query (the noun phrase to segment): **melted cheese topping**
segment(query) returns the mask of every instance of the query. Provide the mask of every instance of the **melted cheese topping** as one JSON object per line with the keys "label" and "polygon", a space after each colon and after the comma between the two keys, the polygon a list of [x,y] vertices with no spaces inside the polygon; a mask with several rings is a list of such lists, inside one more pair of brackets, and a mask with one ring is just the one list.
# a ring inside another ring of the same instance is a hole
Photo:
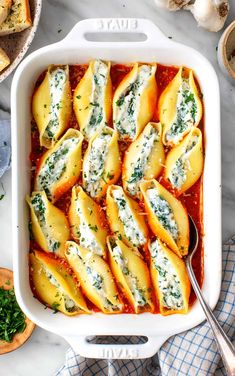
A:
{"label": "melted cheese topping", "polygon": [[186,180],[187,178],[187,171],[192,169],[191,168],[189,160],[190,155],[193,149],[198,142],[199,138],[196,134],[195,137],[194,135],[185,149],[184,153],[176,160],[175,165],[172,166],[172,169],[169,175],[169,180],[173,187],[177,189],[180,189]]}
{"label": "melted cheese topping", "polygon": [[55,135],[57,132],[59,125],[59,115],[60,111],[62,108],[62,99],[64,92],[64,87],[67,81],[67,75],[65,70],[60,67],[51,72],[49,76],[49,84],[51,101],[50,108],[50,119],[48,124],[44,132],[44,137],[48,137],[46,138],[53,140]]}
{"label": "melted cheese topping", "polygon": [[56,252],[58,248],[59,248],[61,244],[57,240],[52,238],[49,234],[48,231],[48,227],[46,221],[46,204],[43,197],[39,194],[37,192],[31,199],[31,203],[33,207],[34,211],[35,214],[38,220],[39,225],[47,242],[48,250],[52,252]]}
{"label": "melted cheese topping", "polygon": [[170,129],[166,135],[166,140],[174,143],[175,144],[179,142],[183,135],[185,131],[192,128],[196,122],[197,113],[198,111],[194,95],[190,88],[188,79],[183,78],[182,83],[179,89],[177,98],[176,111],[176,116],[174,121]]}
{"label": "melted cheese topping", "polygon": [[58,149],[49,155],[44,164],[38,176],[38,190],[45,190],[46,194],[50,200],[52,197],[50,189],[52,185],[58,181],[66,171],[67,162],[68,162],[70,155],[74,150],[80,141],[80,139],[75,137],[70,137],[72,138],[65,139],[61,144]]}
{"label": "melted cheese topping", "polygon": [[137,277],[133,275],[130,271],[128,267],[128,261],[124,256],[121,249],[118,245],[116,245],[111,249],[113,258],[120,268],[123,274],[130,289],[134,299],[137,304],[142,307],[146,306],[147,302],[146,298],[145,297],[144,290],[139,288],[138,285],[138,281]]}
{"label": "melted cheese topping", "polygon": [[103,254],[103,251],[96,239],[95,234],[98,230],[98,226],[93,226],[89,223],[87,223],[84,219],[84,215],[79,201],[77,199],[76,206],[76,210],[78,215],[80,219],[79,231],[77,234],[79,238],[81,246],[90,250],[96,254],[101,255]]}
{"label": "melted cheese topping", "polygon": [[136,76],[131,82],[116,102],[116,115],[115,124],[121,138],[125,138],[127,134],[131,140],[134,138],[136,133],[137,121],[140,105],[140,99],[141,95],[145,89],[148,84],[149,79],[153,73],[154,68],[150,65],[143,65],[139,67],[138,73]]}
{"label": "melted cheese topping", "polygon": [[118,208],[118,214],[119,218],[123,225],[125,235],[130,242],[135,246],[138,247],[146,243],[146,239],[137,222],[134,218],[132,211],[122,191],[118,189],[113,189],[112,194],[113,198]]}
{"label": "melted cheese topping", "polygon": [[172,238],[176,241],[178,237],[178,226],[174,218],[173,212],[169,204],[164,198],[160,196],[155,188],[151,188],[147,190],[147,196],[151,207],[154,213],[157,217],[159,221],[166,231],[167,230],[171,234]]}
{"label": "melted cheese topping", "polygon": [[161,248],[160,244],[157,239],[151,244],[150,249],[151,258],[154,265],[158,272],[158,287],[161,292],[162,296],[162,302],[163,306],[169,309],[179,310],[183,309],[184,305],[182,292],[181,285],[178,275],[169,259],[166,256],[163,249]]}
{"label": "melted cheese topping", "polygon": [[109,150],[109,146],[111,141],[112,135],[104,129],[102,133],[97,137],[96,137],[92,143],[89,155],[84,163],[84,183],[86,191],[92,196],[90,197],[96,197],[102,190],[102,182],[105,182],[108,176],[104,176],[105,174],[105,161]]}
{"label": "melted cheese topping", "polygon": [[130,177],[128,181],[127,182],[127,189],[130,194],[135,196],[139,191],[139,185],[140,183],[143,179],[144,178],[147,167],[148,162],[151,155],[152,150],[155,145],[159,140],[159,136],[158,132],[156,128],[152,126],[150,131],[149,134],[145,134],[143,142],[142,142],[140,150],[138,152],[138,157],[137,161],[132,162],[131,165],[132,169]]}
{"label": "melted cheese topping", "polygon": [[94,72],[92,80],[92,90],[90,106],[92,106],[92,110],[91,112],[89,121],[85,130],[84,130],[86,138],[89,138],[103,125],[105,121],[104,106],[104,101],[105,91],[108,79],[109,74],[109,70],[108,65],[100,60],[96,60],[94,64]]}

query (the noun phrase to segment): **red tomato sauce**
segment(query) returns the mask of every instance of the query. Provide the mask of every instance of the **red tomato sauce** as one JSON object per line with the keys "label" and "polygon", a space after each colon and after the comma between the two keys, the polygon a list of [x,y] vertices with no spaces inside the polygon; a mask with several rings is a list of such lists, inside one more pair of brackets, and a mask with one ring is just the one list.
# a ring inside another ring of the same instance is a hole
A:
{"label": "red tomato sauce", "polygon": [[[203,281],[203,223],[202,200],[202,196],[203,176],[189,190],[177,198],[180,200],[194,220],[199,232],[199,244],[193,260],[193,268],[200,287]],[[40,161],[40,159],[47,149],[40,147],[38,130],[34,120],[32,120],[31,131],[31,141],[32,147],[30,157],[32,166],[31,183],[32,191],[33,189],[35,171]],[[166,66],[158,64],[156,74],[156,78],[158,89],[158,100],[162,92],[178,72],[178,68],[173,66]],[[125,76],[131,69],[132,67],[118,64],[111,67],[111,78],[114,91]],[[87,65],[72,65],[70,68],[70,82],[73,95],[73,93],[77,85],[83,76],[87,68]],[[70,205],[71,193],[71,188],[56,202],[56,206],[65,212],[66,216]],[[124,313],[134,313],[133,307],[128,303],[124,294],[120,292],[120,299],[124,304]],[[69,127],[79,129],[74,112],[73,111],[69,123]],[[119,142],[119,146],[122,158],[129,144],[126,142]],[[149,264],[149,252],[146,247],[141,251],[147,264]],[[157,180],[169,190],[171,190],[168,183],[161,176]],[[204,119],[202,119],[199,128],[202,130],[203,144],[205,144],[204,126]],[[45,76],[44,71],[39,77],[35,86],[35,91],[40,84]],[[31,250],[36,249],[41,250],[35,241],[31,241],[30,246]],[[159,309],[157,299],[153,295],[153,300],[156,308],[154,313],[159,313]],[[152,121],[159,121],[158,104]],[[92,303],[87,301],[88,307],[94,311],[100,311]],[[191,291],[190,300],[190,305],[194,302],[196,297],[193,291]],[[99,204],[105,213],[105,199]],[[111,233],[107,222],[104,218],[103,225]],[[143,202],[139,202],[140,207],[140,211],[145,212]],[[84,153],[88,143],[84,143],[83,148],[83,155]],[[81,184],[82,180],[81,175],[77,183]],[[155,237],[150,229],[150,238]],[[116,184],[121,185],[121,177]],[[198,83],[196,84],[201,91]],[[112,122],[108,125],[112,126]]]}

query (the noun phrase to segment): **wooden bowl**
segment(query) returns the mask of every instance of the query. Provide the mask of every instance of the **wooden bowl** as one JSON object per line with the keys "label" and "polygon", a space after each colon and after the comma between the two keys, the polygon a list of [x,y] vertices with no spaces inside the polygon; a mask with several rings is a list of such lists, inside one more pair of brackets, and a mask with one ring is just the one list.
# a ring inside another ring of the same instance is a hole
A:
{"label": "wooden bowl", "polygon": [[0,74],[0,82],[7,78],[10,74],[17,66],[20,62],[26,53],[35,35],[39,22],[42,4],[42,0],[29,0],[30,9],[32,22],[32,26],[25,30],[20,32],[0,37],[0,47],[6,52],[9,57],[11,62],[9,66],[4,69]]}
{"label": "wooden bowl", "polygon": [[229,60],[232,54],[235,53],[235,21],[233,21],[225,30],[220,39],[218,46],[218,62],[222,71],[233,84],[235,84],[235,71],[231,66],[229,62]]}
{"label": "wooden bowl", "polygon": [[[9,343],[5,341],[0,341],[0,355],[3,354],[10,352],[18,348],[26,342],[27,340],[31,335],[35,327],[35,324],[27,318],[25,319],[26,323],[26,327],[23,333],[18,333],[13,337],[13,341]],[[13,273],[11,270],[4,268],[0,268],[0,287],[2,287],[7,290],[11,289],[13,286]]]}

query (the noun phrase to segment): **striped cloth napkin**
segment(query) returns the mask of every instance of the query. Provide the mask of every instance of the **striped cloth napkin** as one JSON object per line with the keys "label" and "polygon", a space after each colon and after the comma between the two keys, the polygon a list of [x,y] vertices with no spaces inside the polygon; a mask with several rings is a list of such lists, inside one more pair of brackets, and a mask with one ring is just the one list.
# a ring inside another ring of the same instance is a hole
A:
{"label": "striped cloth napkin", "polygon": [[[114,360],[110,359],[106,360],[84,358],[75,353],[71,348],[67,351],[65,363],[55,374],[55,376],[157,376],[206,376],[215,375],[217,376],[226,375],[220,356],[217,351],[216,345],[211,331],[207,323],[204,323],[190,330],[174,336],[165,343],[154,357],[148,359],[128,360]],[[223,279],[221,293],[219,301],[214,312],[220,323],[231,340],[235,341],[235,235],[223,247]],[[127,337],[110,337],[110,343],[120,342],[121,343],[140,343],[141,339],[137,338],[131,342]],[[103,337],[94,337],[93,342],[98,343],[102,343]],[[107,343],[107,337],[104,342]]]}

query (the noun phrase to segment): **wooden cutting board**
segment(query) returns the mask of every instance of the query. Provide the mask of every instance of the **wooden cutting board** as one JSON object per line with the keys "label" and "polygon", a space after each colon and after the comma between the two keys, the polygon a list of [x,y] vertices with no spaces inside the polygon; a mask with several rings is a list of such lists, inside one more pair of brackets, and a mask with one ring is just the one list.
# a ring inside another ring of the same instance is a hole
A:
{"label": "wooden cutting board", "polygon": [[[27,340],[31,335],[35,327],[35,325],[32,321],[27,318],[26,319],[26,327],[23,333],[17,333],[14,337],[12,342],[10,343],[3,341],[0,340],[0,355],[3,354],[10,352],[18,348],[26,342]],[[0,287],[2,287],[7,290],[11,289],[13,286],[13,273],[11,270],[4,268],[0,268]]]}

